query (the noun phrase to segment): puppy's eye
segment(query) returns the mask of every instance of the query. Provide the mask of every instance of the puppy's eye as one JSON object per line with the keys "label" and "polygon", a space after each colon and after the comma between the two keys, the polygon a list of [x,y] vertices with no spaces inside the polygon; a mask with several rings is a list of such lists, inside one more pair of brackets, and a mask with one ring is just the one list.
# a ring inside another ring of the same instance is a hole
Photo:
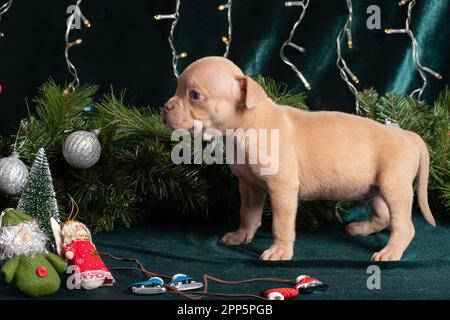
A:
{"label": "puppy's eye", "polygon": [[203,98],[202,94],[194,90],[191,90],[189,93],[189,98],[193,100],[199,100],[203,99]]}

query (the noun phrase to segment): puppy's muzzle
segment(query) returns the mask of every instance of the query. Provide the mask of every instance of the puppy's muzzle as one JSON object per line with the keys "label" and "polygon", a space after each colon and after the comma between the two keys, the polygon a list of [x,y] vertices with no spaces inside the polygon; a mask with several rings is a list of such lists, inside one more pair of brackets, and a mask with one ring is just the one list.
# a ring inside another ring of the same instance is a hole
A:
{"label": "puppy's muzzle", "polygon": [[169,111],[175,108],[175,104],[168,102],[166,103],[165,103],[164,107],[164,111]]}
{"label": "puppy's muzzle", "polygon": [[172,104],[168,102],[167,101],[164,105],[164,108],[162,109],[161,116],[162,120],[164,123],[164,124],[168,125],[168,123],[167,116],[171,109],[172,110],[173,110],[175,106]]}
{"label": "puppy's muzzle", "polygon": [[169,100],[164,106],[164,108],[162,112],[162,118],[163,122],[173,130],[174,130],[183,126],[184,122],[186,121],[186,117],[181,107],[177,106],[176,104],[172,103]]}

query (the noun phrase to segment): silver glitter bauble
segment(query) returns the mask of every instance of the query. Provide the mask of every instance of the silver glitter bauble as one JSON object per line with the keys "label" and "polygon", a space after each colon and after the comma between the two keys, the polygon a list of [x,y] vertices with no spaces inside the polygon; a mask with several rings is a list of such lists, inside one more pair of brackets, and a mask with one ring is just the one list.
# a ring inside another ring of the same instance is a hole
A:
{"label": "silver glitter bauble", "polygon": [[67,162],[72,166],[79,169],[84,169],[92,167],[95,163],[99,160],[101,152],[101,147],[100,143],[98,139],[99,130],[95,130],[91,132],[85,131],[78,131],[74,132],[67,137],[64,142],[63,149],[63,155]]}
{"label": "silver glitter bauble", "polygon": [[28,177],[28,170],[26,166],[19,158],[18,153],[14,152],[11,156],[0,159],[0,191],[9,195],[15,195],[19,194],[27,181]]}

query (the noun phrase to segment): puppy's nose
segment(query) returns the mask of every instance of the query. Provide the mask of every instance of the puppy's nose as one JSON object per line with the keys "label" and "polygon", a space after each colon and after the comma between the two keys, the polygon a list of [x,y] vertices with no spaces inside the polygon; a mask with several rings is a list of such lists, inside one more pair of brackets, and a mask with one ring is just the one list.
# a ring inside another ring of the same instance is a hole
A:
{"label": "puppy's nose", "polygon": [[174,108],[174,104],[168,103],[167,102],[164,106],[167,111],[172,110]]}

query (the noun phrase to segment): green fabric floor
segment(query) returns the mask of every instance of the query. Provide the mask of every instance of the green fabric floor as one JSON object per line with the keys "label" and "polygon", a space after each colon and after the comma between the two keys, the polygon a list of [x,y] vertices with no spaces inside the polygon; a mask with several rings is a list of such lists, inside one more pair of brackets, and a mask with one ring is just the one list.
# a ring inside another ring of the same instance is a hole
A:
{"label": "green fabric floor", "polygon": [[[259,254],[271,244],[270,223],[266,222],[251,244],[239,247],[225,247],[218,243],[219,237],[231,227],[207,224],[178,223],[148,224],[96,235],[94,241],[99,251],[108,252],[117,256],[138,258],[151,271],[167,274],[184,273],[200,280],[204,272],[223,279],[232,280],[261,277],[272,277],[293,278],[301,274],[308,274],[330,285],[329,291],[301,296],[297,299],[450,299],[450,223],[441,221],[436,229],[428,225],[420,215],[414,214],[416,236],[404,255],[403,262],[381,263],[381,290],[368,290],[366,284],[368,275],[366,271],[372,254],[384,246],[388,239],[388,231],[364,238],[354,238],[345,234],[342,226],[326,227],[314,232],[298,232],[294,260],[286,262],[266,262],[258,261]],[[103,287],[93,291],[69,290],[64,287],[56,294],[47,298],[54,299],[180,299],[177,295],[169,294],[154,296],[139,296],[130,294],[127,290],[128,284],[147,279],[144,275],[136,271],[112,271],[118,283],[111,287]],[[259,294],[260,291],[278,286],[271,283],[258,283],[243,285],[222,285],[212,283],[209,291],[232,293],[248,293]],[[0,299],[19,299],[25,298],[12,287],[2,282],[0,286]],[[366,212],[358,209],[345,216],[347,220],[360,220]],[[105,263],[110,267],[130,264],[105,259]]]}

